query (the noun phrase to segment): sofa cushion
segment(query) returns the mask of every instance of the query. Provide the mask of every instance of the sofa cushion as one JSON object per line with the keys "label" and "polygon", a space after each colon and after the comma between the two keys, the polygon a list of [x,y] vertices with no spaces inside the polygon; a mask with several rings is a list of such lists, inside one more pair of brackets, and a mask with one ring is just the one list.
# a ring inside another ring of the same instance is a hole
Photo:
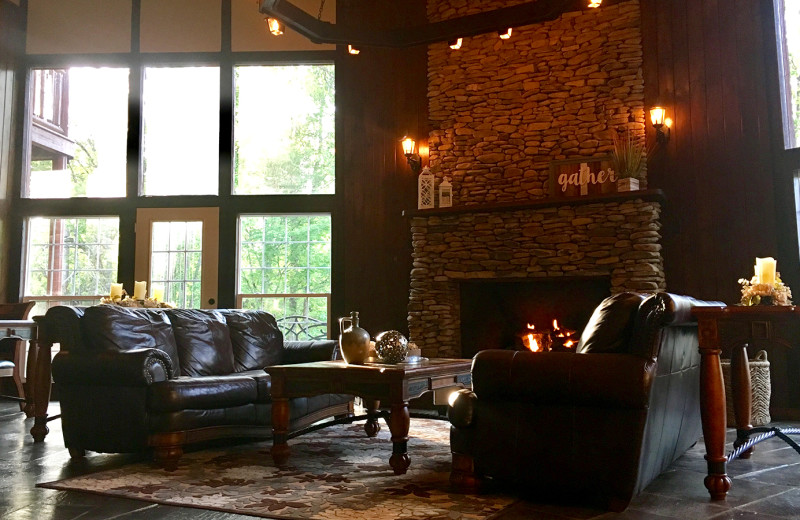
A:
{"label": "sofa cushion", "polygon": [[614,295],[603,300],[594,311],[581,336],[576,351],[580,353],[626,353],[634,326],[636,314],[642,301],[645,299],[646,295],[638,293],[627,292]]}
{"label": "sofa cushion", "polygon": [[85,340],[86,349],[92,351],[114,350],[119,351],[147,348],[156,348],[165,352],[170,358],[175,372],[179,364],[179,354],[170,319],[163,310],[153,309],[129,308],[113,305],[99,305],[86,308],[80,323],[81,331]]}
{"label": "sofa cushion", "polygon": [[187,410],[205,410],[226,408],[246,405],[256,402],[258,394],[258,382],[253,378],[246,375],[235,374],[224,376],[213,376],[183,377],[163,382],[155,383],[148,388],[148,406],[151,412],[169,412]]}
{"label": "sofa cushion", "polygon": [[227,375],[234,372],[233,349],[226,321],[222,313],[212,310],[180,309],[170,309],[167,313],[173,325],[173,330],[179,354],[181,375],[193,377],[200,376]]}
{"label": "sofa cushion", "polygon": [[234,366],[236,372],[262,369],[267,366],[282,364],[283,337],[274,317],[267,312],[259,311],[225,310],[223,313],[228,325],[233,348]]}

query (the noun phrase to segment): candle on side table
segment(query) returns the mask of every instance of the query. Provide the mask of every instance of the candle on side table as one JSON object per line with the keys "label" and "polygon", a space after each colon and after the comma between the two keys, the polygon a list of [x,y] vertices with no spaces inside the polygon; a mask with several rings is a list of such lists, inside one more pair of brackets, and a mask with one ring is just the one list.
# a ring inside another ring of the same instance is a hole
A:
{"label": "candle on side table", "polygon": [[758,279],[758,283],[765,284],[774,285],[776,278],[776,260],[770,256],[765,258],[756,258],[756,274]]}
{"label": "candle on side table", "polygon": [[136,281],[135,283],[134,290],[133,299],[138,300],[144,300],[146,297],[146,293],[147,281]]}
{"label": "candle on side table", "polygon": [[117,299],[121,299],[123,290],[123,283],[112,283],[110,287],[110,297],[112,300]]}
{"label": "candle on side table", "polygon": [[154,285],[152,288],[152,298],[157,301],[163,301],[164,297],[164,289],[162,286],[158,286]]}

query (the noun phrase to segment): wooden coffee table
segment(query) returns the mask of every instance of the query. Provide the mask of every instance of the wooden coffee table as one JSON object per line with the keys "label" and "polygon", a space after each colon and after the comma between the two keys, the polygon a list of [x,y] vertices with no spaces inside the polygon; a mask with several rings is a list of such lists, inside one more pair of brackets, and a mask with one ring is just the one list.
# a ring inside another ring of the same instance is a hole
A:
{"label": "wooden coffee table", "polygon": [[366,434],[371,437],[376,436],[380,428],[378,423],[380,402],[389,406],[389,425],[393,447],[390,464],[396,474],[404,474],[411,463],[407,453],[407,445],[410,423],[409,400],[433,390],[452,387],[465,387],[471,384],[471,359],[432,359],[415,364],[381,364],[349,365],[342,361],[328,361],[266,367],[271,379],[273,442],[271,454],[276,464],[283,465],[288,461],[290,450],[288,443],[290,417],[289,398],[306,397],[329,393],[354,395],[363,398],[367,411]]}

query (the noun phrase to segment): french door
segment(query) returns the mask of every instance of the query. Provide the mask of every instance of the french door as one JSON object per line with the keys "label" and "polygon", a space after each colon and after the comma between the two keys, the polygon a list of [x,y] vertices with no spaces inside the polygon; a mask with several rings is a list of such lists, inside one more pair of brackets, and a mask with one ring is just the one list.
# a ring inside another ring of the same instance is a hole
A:
{"label": "french door", "polygon": [[181,308],[217,308],[219,226],[219,208],[141,208],[137,210],[136,229],[135,262],[134,271],[135,281],[147,281],[148,297],[163,294],[163,300]]}

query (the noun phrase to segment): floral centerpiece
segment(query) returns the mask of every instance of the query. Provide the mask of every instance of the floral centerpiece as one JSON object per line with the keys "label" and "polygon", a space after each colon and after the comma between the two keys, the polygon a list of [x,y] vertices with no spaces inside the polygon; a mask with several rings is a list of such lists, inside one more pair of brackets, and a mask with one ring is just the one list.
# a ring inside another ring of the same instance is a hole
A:
{"label": "floral centerpiece", "polygon": [[770,257],[756,259],[755,274],[750,280],[743,278],[739,279],[742,294],[741,305],[747,306],[760,305],[792,305],[791,289],[781,281],[780,274],[776,270],[776,261]]}
{"label": "floral centerpiece", "polygon": [[135,282],[134,296],[130,298],[121,283],[112,283],[109,296],[102,297],[100,303],[116,305],[124,307],[141,308],[175,308],[173,304],[162,301],[163,297],[163,288],[154,289],[154,295],[151,297],[147,297],[146,282]]}

